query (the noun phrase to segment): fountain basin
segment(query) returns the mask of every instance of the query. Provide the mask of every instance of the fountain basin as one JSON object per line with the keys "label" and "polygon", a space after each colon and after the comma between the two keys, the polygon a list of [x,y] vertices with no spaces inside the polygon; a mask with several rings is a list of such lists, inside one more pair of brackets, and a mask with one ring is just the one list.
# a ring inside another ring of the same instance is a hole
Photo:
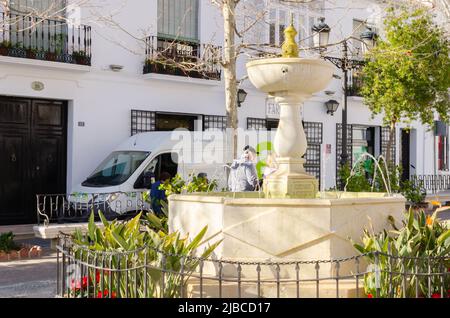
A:
{"label": "fountain basin", "polygon": [[[375,232],[390,228],[387,216],[393,216],[400,226],[405,208],[405,199],[399,195],[389,197],[382,193],[346,193],[326,192],[318,195],[317,199],[271,199],[259,198],[259,193],[224,193],[173,195],[169,197],[169,231],[179,231],[183,234],[197,233],[207,224],[208,230],[205,237],[205,244],[213,243],[219,240],[224,240],[215,251],[215,257],[230,260],[248,261],[277,260],[326,260],[350,257],[358,254],[348,239],[349,237],[360,243],[364,228],[370,228],[370,219]],[[331,275],[332,267],[322,266],[321,270],[323,275]],[[302,273],[306,277],[315,277],[314,266],[310,270]],[[350,273],[354,268],[341,267],[341,274]],[[236,274],[232,269],[226,274],[232,276]],[[254,271],[247,275],[255,275]],[[294,273],[284,273],[289,276]]]}
{"label": "fountain basin", "polygon": [[262,59],[249,62],[246,64],[248,75],[250,80],[256,88],[270,95],[275,95],[280,92],[288,92],[291,94],[303,95],[307,97],[326,88],[330,81],[334,72],[334,68],[332,64],[326,61],[320,59],[302,58],[273,58],[269,59]]}

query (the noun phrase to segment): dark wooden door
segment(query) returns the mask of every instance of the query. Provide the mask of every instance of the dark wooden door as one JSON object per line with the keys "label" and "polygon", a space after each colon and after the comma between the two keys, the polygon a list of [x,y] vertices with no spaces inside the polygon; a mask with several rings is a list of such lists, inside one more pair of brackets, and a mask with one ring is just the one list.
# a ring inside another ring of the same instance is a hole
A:
{"label": "dark wooden door", "polygon": [[8,97],[0,97],[0,225],[36,223],[36,205],[35,198],[36,194],[51,193],[64,193],[66,185],[66,163],[67,107],[66,102],[23,99]]}
{"label": "dark wooden door", "polygon": [[407,130],[402,129],[401,132],[401,156],[402,176],[400,180],[405,181],[410,179],[410,132]]}

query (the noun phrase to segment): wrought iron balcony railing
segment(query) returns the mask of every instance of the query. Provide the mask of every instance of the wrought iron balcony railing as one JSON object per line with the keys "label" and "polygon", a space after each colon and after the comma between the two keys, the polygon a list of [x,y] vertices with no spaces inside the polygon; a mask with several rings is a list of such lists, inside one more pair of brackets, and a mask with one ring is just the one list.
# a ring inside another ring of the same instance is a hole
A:
{"label": "wrought iron balcony railing", "polygon": [[358,70],[353,70],[349,72],[348,85],[348,96],[362,96],[362,94],[361,90],[363,86],[363,82],[361,72]]}
{"label": "wrought iron balcony railing", "polygon": [[153,73],[181,76],[204,79],[217,80],[221,80],[221,71],[220,58],[221,48],[213,45],[177,40],[155,36],[151,36],[146,39],[146,58],[144,66],[144,74]]}
{"label": "wrought iron balcony railing", "polygon": [[91,27],[84,25],[70,25],[66,21],[60,20],[43,19],[29,15],[10,14],[0,13],[0,55],[13,57],[33,59],[66,63],[85,65],[91,65]]}

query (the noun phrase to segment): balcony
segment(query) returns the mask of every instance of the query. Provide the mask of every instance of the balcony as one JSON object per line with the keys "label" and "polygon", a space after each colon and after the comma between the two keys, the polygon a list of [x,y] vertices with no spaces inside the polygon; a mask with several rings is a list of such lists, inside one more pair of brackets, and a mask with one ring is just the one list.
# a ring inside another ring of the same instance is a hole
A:
{"label": "balcony", "polygon": [[143,72],[146,74],[152,73],[179,76],[200,79],[219,81],[221,80],[221,73],[220,56],[221,48],[207,44],[203,44],[187,41],[183,41],[166,38],[158,36],[151,36],[146,39],[146,58]]}
{"label": "balcony", "polygon": [[66,21],[45,19],[28,15],[10,14],[0,13],[0,23],[3,27],[0,31],[0,56],[30,59],[81,65],[91,66],[91,27],[84,25],[69,25]]}
{"label": "balcony", "polygon": [[349,72],[348,81],[348,96],[353,96],[362,97],[362,92],[361,92],[363,85],[363,80],[362,75],[360,70],[353,70]]}

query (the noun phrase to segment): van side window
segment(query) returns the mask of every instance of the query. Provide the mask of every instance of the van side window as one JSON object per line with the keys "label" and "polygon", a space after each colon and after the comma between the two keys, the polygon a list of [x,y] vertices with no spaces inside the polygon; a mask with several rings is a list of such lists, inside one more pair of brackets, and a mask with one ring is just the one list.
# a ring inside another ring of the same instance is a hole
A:
{"label": "van side window", "polygon": [[134,188],[137,189],[149,188],[152,186],[148,184],[144,184],[150,175],[153,176],[155,181],[159,180],[159,178],[162,172],[167,172],[173,177],[178,173],[177,155],[174,153],[165,153],[159,155],[152,160],[141,174],[134,185]]}

